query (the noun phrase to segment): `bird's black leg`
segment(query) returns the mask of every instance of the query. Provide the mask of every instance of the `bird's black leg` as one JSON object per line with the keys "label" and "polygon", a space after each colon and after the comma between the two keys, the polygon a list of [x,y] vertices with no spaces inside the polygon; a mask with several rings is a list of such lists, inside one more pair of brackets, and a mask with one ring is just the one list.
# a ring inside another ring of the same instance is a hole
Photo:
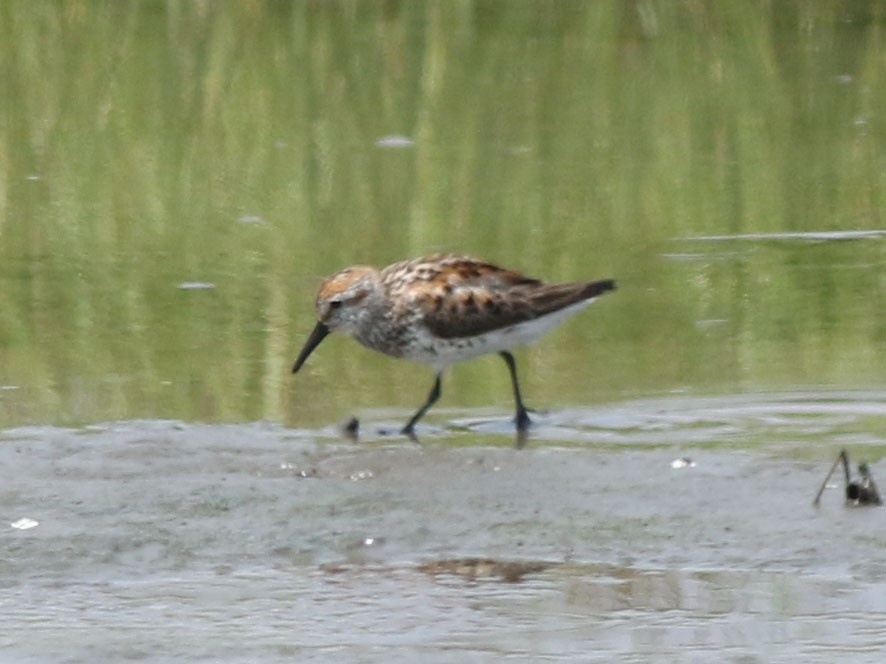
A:
{"label": "bird's black leg", "polygon": [[510,373],[513,388],[516,407],[516,411],[515,422],[518,429],[522,430],[527,428],[531,422],[526,408],[522,400],[516,370],[515,361],[511,353],[507,351],[501,351],[500,354],[507,365]]}
{"label": "bird's black leg", "polygon": [[439,399],[441,392],[441,374],[439,373],[435,376],[435,381],[426,401],[418,410],[409,421],[402,430],[401,433],[410,437],[414,436],[414,426],[424,415],[431,406]]}

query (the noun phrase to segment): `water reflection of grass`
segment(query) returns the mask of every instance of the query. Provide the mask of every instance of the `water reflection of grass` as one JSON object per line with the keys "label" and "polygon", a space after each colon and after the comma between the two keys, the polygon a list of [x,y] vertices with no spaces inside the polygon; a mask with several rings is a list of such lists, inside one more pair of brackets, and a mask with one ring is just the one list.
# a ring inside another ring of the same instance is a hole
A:
{"label": "water reflection of grass", "polygon": [[[874,4],[847,11],[837,3],[759,5],[594,3],[541,6],[428,3],[290,5],[257,2],[181,5],[8,3],[2,7],[0,54],[8,92],[0,101],[0,382],[23,388],[0,396],[0,423],[75,422],[143,416],[230,420],[268,418],[325,424],[348,407],[408,405],[403,396],[425,391],[426,374],[356,353],[351,345],[317,358],[317,371],[294,384],[285,373],[298,338],[310,325],[312,292],[320,276],[351,262],[382,263],[443,248],[469,251],[554,280],[615,275],[623,286],[618,295],[521,357],[528,391],[540,404],[576,404],[685,387],[729,391],[799,384],[867,385],[882,382],[886,287],[875,270],[843,268],[883,264],[882,241],[870,246],[758,251],[729,260],[678,262],[663,259],[675,238],[704,235],[867,230],[883,227],[882,136],[874,111],[883,107],[881,9]],[[506,387],[506,377],[481,365],[456,374],[450,403],[486,405]],[[378,137],[407,135],[415,145],[397,150],[376,147]],[[193,280],[212,282],[212,292],[181,292],[175,284]],[[713,319],[727,321],[714,329],[696,323]]]}

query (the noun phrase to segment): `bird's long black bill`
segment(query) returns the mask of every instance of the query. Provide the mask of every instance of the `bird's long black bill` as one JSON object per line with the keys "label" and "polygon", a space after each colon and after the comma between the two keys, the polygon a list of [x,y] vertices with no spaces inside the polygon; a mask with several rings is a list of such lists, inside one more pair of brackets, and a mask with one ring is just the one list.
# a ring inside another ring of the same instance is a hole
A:
{"label": "bird's long black bill", "polygon": [[330,332],[329,328],[322,322],[318,322],[312,332],[294,364],[292,371],[294,373],[298,372],[301,367],[305,362],[314,350]]}

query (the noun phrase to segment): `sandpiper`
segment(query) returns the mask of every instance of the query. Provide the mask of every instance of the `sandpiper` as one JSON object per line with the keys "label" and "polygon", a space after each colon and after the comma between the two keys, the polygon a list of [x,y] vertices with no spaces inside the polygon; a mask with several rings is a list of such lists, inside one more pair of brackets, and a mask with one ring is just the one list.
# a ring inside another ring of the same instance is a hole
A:
{"label": "sandpiper", "polygon": [[521,396],[512,348],[532,342],[616,286],[613,280],[559,284],[549,284],[477,259],[454,254],[438,254],[396,263],[380,270],[367,266],[348,267],[326,278],[320,287],[315,304],[319,319],[291,370],[297,373],[312,352],[330,332],[344,332],[369,348],[388,355],[432,366],[435,372],[434,384],[425,402],[403,428],[402,433],[412,436],[416,424],[441,395],[441,373],[450,365],[494,352],[504,359],[510,373],[516,407],[515,424],[521,432],[529,426],[530,418]]}

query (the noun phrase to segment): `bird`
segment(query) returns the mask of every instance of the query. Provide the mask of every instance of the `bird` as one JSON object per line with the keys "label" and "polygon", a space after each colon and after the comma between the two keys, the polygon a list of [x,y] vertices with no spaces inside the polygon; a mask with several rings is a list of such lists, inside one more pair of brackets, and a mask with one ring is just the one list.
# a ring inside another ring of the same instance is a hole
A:
{"label": "bird", "polygon": [[531,421],[522,397],[514,358],[510,349],[533,342],[616,286],[614,279],[565,283],[548,283],[479,259],[453,253],[441,253],[394,263],[382,269],[364,265],[347,267],[326,278],[320,286],[314,303],[318,320],[291,369],[296,374],[321,342],[332,332],[344,333],[369,348],[389,356],[429,366],[434,370],[434,382],[426,400],[401,430],[403,435],[414,436],[414,427],[441,396],[441,375],[451,365],[496,352],[506,363],[511,381],[516,410],[514,421],[518,431],[526,431]]}

